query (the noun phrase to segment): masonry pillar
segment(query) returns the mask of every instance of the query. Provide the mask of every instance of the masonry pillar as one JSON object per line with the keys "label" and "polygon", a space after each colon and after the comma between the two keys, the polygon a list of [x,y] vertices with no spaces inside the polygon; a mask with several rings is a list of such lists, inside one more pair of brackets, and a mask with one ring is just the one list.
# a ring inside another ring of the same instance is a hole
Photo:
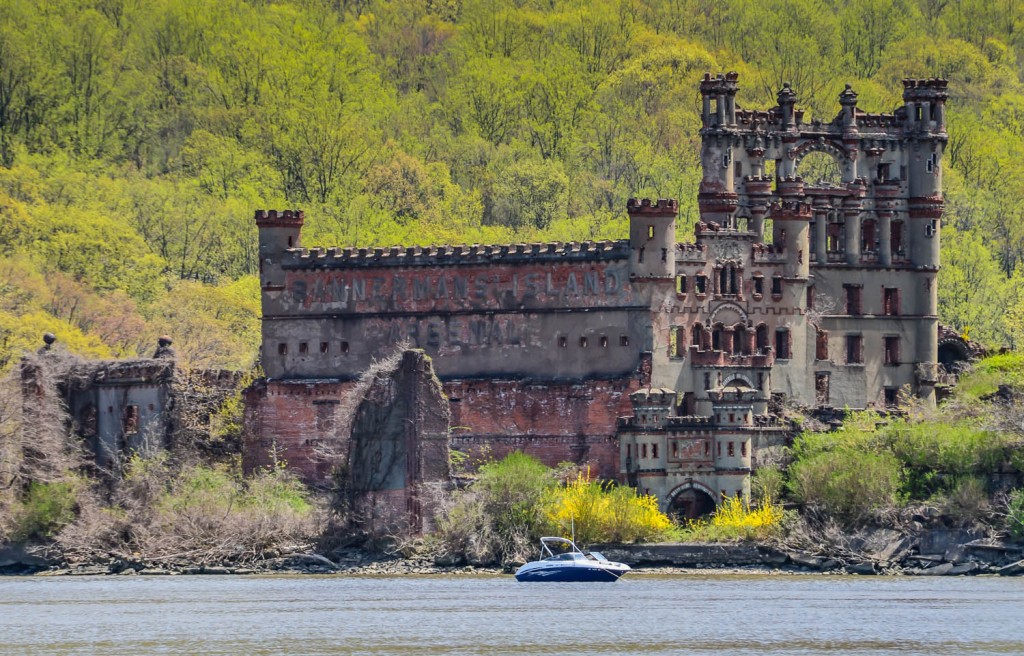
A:
{"label": "masonry pillar", "polygon": [[859,209],[848,209],[844,211],[846,232],[845,237],[845,243],[846,263],[850,265],[859,265],[861,257],[861,214]]}
{"label": "masonry pillar", "polygon": [[815,240],[814,249],[816,260],[820,265],[828,262],[827,250],[828,211],[830,208],[826,205],[814,205],[815,223]]}

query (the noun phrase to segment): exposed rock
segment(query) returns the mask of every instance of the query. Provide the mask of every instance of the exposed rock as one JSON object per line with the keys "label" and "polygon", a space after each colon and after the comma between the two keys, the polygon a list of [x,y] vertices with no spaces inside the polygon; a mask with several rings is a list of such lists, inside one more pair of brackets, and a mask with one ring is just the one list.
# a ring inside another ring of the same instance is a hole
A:
{"label": "exposed rock", "polygon": [[944,555],[953,547],[971,542],[983,536],[975,532],[959,529],[933,529],[922,532],[919,544],[919,553],[923,555]]}
{"label": "exposed rock", "polygon": [[321,568],[331,571],[336,571],[339,569],[338,565],[322,555],[316,554],[295,554],[285,559],[284,564],[287,567],[297,567],[310,568],[314,567]]}
{"label": "exposed rock", "polygon": [[972,562],[968,562],[953,566],[948,572],[949,575],[966,575],[978,573],[983,567],[978,563]]}
{"label": "exposed rock", "polygon": [[951,574],[954,567],[953,563],[941,563],[936,566],[921,570],[919,575],[926,576],[942,576]]}
{"label": "exposed rock", "polygon": [[1024,574],[1024,559],[1015,563],[994,569],[995,573],[1004,576],[1012,576]]}
{"label": "exposed rock", "polygon": [[856,563],[850,564],[845,567],[845,571],[850,574],[867,575],[874,575],[878,573],[873,562],[864,562],[862,563]]}
{"label": "exposed rock", "polygon": [[811,569],[819,570],[826,561],[824,558],[800,553],[789,553],[788,555],[790,562],[794,565]]}
{"label": "exposed rock", "polygon": [[26,573],[59,565],[59,561],[49,556],[43,549],[27,547],[23,545],[10,545],[0,547],[0,573]]}

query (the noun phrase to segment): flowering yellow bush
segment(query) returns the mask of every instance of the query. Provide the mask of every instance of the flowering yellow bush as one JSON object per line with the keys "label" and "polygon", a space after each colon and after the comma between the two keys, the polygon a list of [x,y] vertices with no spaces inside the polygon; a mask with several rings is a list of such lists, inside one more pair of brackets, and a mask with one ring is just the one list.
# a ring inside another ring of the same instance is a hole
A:
{"label": "flowering yellow bush", "polygon": [[739,496],[731,496],[723,499],[713,515],[709,519],[690,521],[684,532],[684,539],[696,541],[720,541],[765,539],[773,535],[779,530],[783,516],[782,507],[768,501],[755,508]]}
{"label": "flowering yellow bush", "polygon": [[647,541],[665,538],[673,526],[671,520],[658,510],[657,500],[652,496],[636,494],[635,489],[592,480],[582,473],[564,487],[555,488],[549,491],[544,503],[544,516],[551,531],[569,538],[574,528],[577,542],[584,544],[596,542],[630,542]]}

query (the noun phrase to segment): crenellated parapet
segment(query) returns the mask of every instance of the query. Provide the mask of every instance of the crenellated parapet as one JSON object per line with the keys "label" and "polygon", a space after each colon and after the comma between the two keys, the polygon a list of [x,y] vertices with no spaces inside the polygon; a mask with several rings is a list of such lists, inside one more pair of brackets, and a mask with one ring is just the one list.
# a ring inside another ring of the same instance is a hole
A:
{"label": "crenellated parapet", "polygon": [[292,249],[286,252],[282,265],[283,269],[326,269],[372,267],[445,266],[542,262],[570,262],[626,259],[629,252],[627,241],[602,241],[528,243],[493,245],[460,245],[359,248],[308,248]]}

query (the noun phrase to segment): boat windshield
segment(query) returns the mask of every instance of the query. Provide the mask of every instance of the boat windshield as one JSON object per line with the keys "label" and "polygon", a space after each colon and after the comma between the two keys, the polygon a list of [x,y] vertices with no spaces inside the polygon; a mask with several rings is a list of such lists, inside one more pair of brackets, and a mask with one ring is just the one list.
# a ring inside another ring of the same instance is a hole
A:
{"label": "boat windshield", "polygon": [[555,555],[545,559],[545,560],[552,561],[556,560],[559,561],[570,561],[577,560],[585,558],[582,554],[576,553],[564,553]]}

